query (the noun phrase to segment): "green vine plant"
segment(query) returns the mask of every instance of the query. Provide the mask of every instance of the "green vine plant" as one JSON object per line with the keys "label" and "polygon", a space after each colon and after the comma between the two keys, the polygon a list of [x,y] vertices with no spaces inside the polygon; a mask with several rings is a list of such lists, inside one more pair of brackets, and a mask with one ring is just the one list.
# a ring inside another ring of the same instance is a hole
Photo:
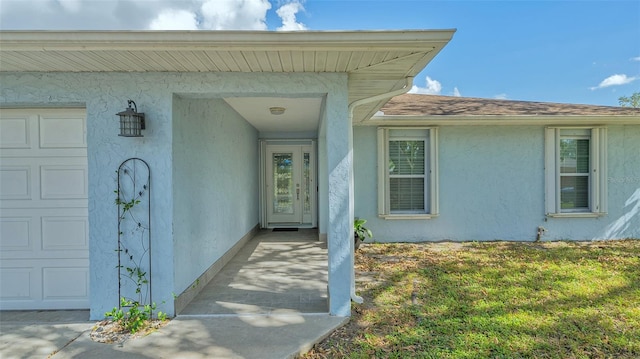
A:
{"label": "green vine plant", "polygon": [[122,230],[122,224],[127,218],[137,225],[133,232],[139,232],[140,247],[142,251],[137,259],[134,257],[134,253],[127,248],[121,240],[119,243],[119,247],[116,251],[120,254],[124,253],[130,264],[125,266],[121,263],[116,267],[120,270],[124,269],[127,272],[125,278],[131,282],[135,287],[136,299],[124,298],[121,302],[121,308],[125,302],[127,307],[136,305],[139,306],[146,302],[146,290],[144,298],[142,288],[150,283],[147,277],[147,272],[142,269],[142,262],[148,253],[148,249],[144,244],[144,237],[146,229],[136,217],[132,210],[136,205],[142,203],[140,199],[145,193],[148,186],[144,185],[143,190],[138,192],[135,198],[128,201],[122,199],[121,193],[117,190],[113,191],[116,195],[115,204],[121,208],[121,212],[119,215],[119,236],[126,234]]}
{"label": "green vine plant", "polygon": [[[127,331],[133,334],[148,327],[150,321],[153,317],[153,313],[156,309],[156,305],[155,303],[144,305],[141,310],[140,303],[128,300],[122,296],[120,299],[120,308],[115,307],[110,311],[105,313],[105,317],[116,322]],[[157,312],[157,318],[162,321],[167,320],[167,314],[161,311]],[[122,308],[126,307],[130,308],[125,312]]]}
{"label": "green vine plant", "polygon": [[[149,253],[149,248],[145,244],[145,233],[149,230],[135,217],[134,208],[141,203],[141,199],[149,187],[145,185],[131,200],[124,199],[119,190],[113,191],[116,195],[115,203],[119,209],[118,222],[119,236],[125,236],[123,228],[125,220],[133,224],[133,228],[129,233],[133,235],[138,234],[140,250],[136,251],[130,250],[121,240],[116,250],[120,258],[125,258],[126,264],[119,261],[117,268],[121,277],[135,289],[135,299],[122,295],[119,299],[119,306],[105,313],[105,318],[117,323],[125,330],[133,334],[147,328],[154,317],[156,306],[155,302],[147,303],[149,291],[147,287],[149,283],[148,273],[143,268],[142,263]],[[163,321],[167,320],[167,314],[159,310],[156,315],[157,319]],[[127,169],[123,169],[124,174],[131,177]]]}

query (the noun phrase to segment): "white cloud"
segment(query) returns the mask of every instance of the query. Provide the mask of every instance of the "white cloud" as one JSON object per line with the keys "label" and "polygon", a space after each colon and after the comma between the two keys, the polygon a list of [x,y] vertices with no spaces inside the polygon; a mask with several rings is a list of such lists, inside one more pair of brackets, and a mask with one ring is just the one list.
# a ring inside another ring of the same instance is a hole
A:
{"label": "white cloud", "polygon": [[453,94],[451,94],[455,97],[460,97],[462,96],[458,88],[456,87],[454,87]]}
{"label": "white cloud", "polygon": [[[0,0],[0,29],[15,30],[141,30],[145,29],[164,30],[206,29],[225,30],[267,30],[267,11],[273,6],[269,0],[104,0]],[[293,17],[295,22],[295,11]]]}
{"label": "white cloud", "polygon": [[185,10],[180,10],[166,9],[159,13],[157,17],[150,22],[149,29],[152,30],[198,30],[198,25],[195,12]]}
{"label": "white cloud", "polygon": [[594,90],[614,86],[622,85],[630,83],[640,78],[640,77],[629,77],[625,74],[615,74],[608,77],[601,82],[598,86],[590,87],[591,90]]}
{"label": "white cloud", "polygon": [[201,28],[213,30],[267,30],[266,17],[266,13],[271,7],[271,3],[266,0],[206,0],[202,5],[201,10],[203,19]]}
{"label": "white cloud", "polygon": [[59,4],[67,11],[72,12],[78,12],[80,9],[82,4],[82,0],[58,0]]}
{"label": "white cloud", "polygon": [[441,83],[439,81],[431,79],[428,75],[426,78],[426,87],[423,88],[416,85],[413,85],[409,93],[422,94],[438,95],[441,93],[442,87]]}
{"label": "white cloud", "polygon": [[303,4],[298,1],[293,1],[282,6],[276,11],[277,15],[281,18],[282,22],[282,26],[277,28],[278,31],[290,31],[307,30],[307,27],[302,23],[298,22],[296,17],[297,13],[304,10]]}
{"label": "white cloud", "polygon": [[638,57],[634,57],[629,60],[633,61],[640,61],[640,56],[636,56]]}
{"label": "white cloud", "polygon": [[143,9],[133,6],[127,9],[120,2],[112,1],[72,0],[24,0],[20,1],[14,0],[0,0],[0,29],[20,30],[111,30],[127,28],[133,30],[147,28],[142,24],[149,20]]}
{"label": "white cloud", "polygon": [[502,93],[500,94],[494,95],[493,98],[496,99],[503,100],[507,100],[508,98],[507,94],[506,93]]}

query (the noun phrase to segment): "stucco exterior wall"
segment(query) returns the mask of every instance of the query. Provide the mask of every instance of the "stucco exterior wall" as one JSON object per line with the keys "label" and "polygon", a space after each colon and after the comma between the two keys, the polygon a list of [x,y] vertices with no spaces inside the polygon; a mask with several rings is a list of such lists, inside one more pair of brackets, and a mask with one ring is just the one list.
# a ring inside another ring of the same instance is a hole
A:
{"label": "stucco exterior wall", "polygon": [[593,238],[640,238],[640,125],[630,126],[610,126],[608,132],[608,150],[607,157],[608,175],[608,216],[604,218],[606,226],[599,226]]}
{"label": "stucco exterior wall", "polygon": [[[172,208],[171,189],[172,185],[171,174],[171,95],[165,77],[153,74],[139,75],[115,73],[111,74],[79,73],[70,74],[56,73],[36,73],[10,74],[2,73],[0,77],[1,84],[0,103],[4,106],[36,107],[41,106],[60,107],[79,106],[86,107],[87,124],[89,199],[90,306],[92,319],[103,318],[105,312],[118,304],[117,252],[117,208],[114,203],[114,191],[117,187],[116,170],[121,162],[132,157],[139,157],[148,162],[151,169],[151,238],[154,252],[152,264],[153,272],[153,300],[157,303],[172,302],[171,291],[173,284],[173,263],[166,263],[164,258],[173,256],[172,233],[172,218],[165,210]],[[147,128],[142,138],[126,138],[118,136],[119,129],[118,119],[115,114],[125,109],[127,98],[137,102],[138,111],[145,113],[148,120]],[[171,309],[160,305],[160,309],[171,313]]]}
{"label": "stucco exterior wall", "polygon": [[385,242],[393,241],[498,240],[535,241],[538,225],[548,229],[542,240],[558,240],[562,239],[583,240],[610,238],[640,237],[640,126],[608,126],[608,215],[600,218],[546,218],[545,213],[544,151],[544,126],[441,126],[439,130],[439,144],[440,216],[427,220],[385,220],[377,217],[377,140],[375,127],[355,127],[354,132],[355,215],[368,220],[367,226],[372,230],[376,241]]}
{"label": "stucco exterior wall", "polygon": [[[89,230],[91,319],[99,319],[118,302],[117,279],[117,216],[113,192],[116,188],[116,169],[123,160],[134,156],[147,160],[151,169],[151,218],[153,250],[153,299],[158,305],[158,309],[173,315],[173,297],[197,269],[175,270],[173,258],[177,249],[180,257],[186,255],[182,248],[190,246],[193,238],[174,238],[173,110],[174,96],[196,99],[217,98],[225,96],[320,96],[330,94],[340,101],[330,100],[327,104],[328,118],[346,122],[347,74],[233,73],[0,73],[0,107],[85,107],[87,114],[87,128],[89,183]],[[137,102],[139,112],[144,112],[147,117],[147,126],[142,138],[124,138],[118,136],[118,120],[115,114],[125,109],[127,98]],[[253,217],[236,223],[238,231],[256,221]],[[343,247],[333,247],[328,256],[345,255]],[[177,142],[178,150],[184,150],[187,142]],[[241,206],[250,206],[245,197]],[[223,126],[236,126],[226,122],[219,122]],[[207,111],[198,106],[202,116]],[[186,232],[185,228],[178,226],[179,231]],[[176,273],[180,282],[175,284]],[[234,190],[239,193],[243,188]]]}
{"label": "stucco exterior wall", "polygon": [[258,137],[256,129],[221,99],[184,99],[176,97],[173,104],[173,143],[174,257],[176,294],[183,291],[213,263],[219,259],[241,238],[258,224]]}

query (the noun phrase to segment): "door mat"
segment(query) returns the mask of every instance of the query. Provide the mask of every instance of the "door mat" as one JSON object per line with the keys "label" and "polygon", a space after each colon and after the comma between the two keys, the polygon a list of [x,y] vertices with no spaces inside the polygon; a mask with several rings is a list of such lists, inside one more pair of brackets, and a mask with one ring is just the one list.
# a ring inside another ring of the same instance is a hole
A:
{"label": "door mat", "polygon": [[298,231],[298,228],[292,227],[284,227],[282,228],[273,228],[273,232],[286,231]]}

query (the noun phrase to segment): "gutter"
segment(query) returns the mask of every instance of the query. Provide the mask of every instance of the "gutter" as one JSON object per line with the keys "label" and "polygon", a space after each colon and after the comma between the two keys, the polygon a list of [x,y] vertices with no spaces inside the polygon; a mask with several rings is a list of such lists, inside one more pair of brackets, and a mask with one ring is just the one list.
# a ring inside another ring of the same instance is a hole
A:
{"label": "gutter", "polygon": [[385,99],[389,99],[393,97],[407,93],[413,85],[414,76],[409,76],[405,78],[405,86],[397,90],[381,94],[376,95],[371,97],[360,99],[353,102],[348,106],[349,114],[349,119],[352,120],[353,118],[353,112],[355,108],[361,105],[368,103],[379,101]]}
{"label": "gutter", "polygon": [[[361,105],[386,99],[389,99],[395,96],[407,93],[413,87],[413,76],[409,76],[405,78],[405,86],[399,89],[370,97],[357,100],[350,103],[348,107],[349,117],[349,122],[352,123],[353,119],[353,113],[355,108]],[[351,285],[350,296],[352,301],[359,304],[363,303],[363,298],[356,294],[355,283],[355,270],[354,261],[355,255],[354,240],[350,235],[350,253],[352,265],[351,270]],[[350,196],[353,196],[354,188],[353,176],[350,177]],[[351,221],[353,221],[352,217]]]}

